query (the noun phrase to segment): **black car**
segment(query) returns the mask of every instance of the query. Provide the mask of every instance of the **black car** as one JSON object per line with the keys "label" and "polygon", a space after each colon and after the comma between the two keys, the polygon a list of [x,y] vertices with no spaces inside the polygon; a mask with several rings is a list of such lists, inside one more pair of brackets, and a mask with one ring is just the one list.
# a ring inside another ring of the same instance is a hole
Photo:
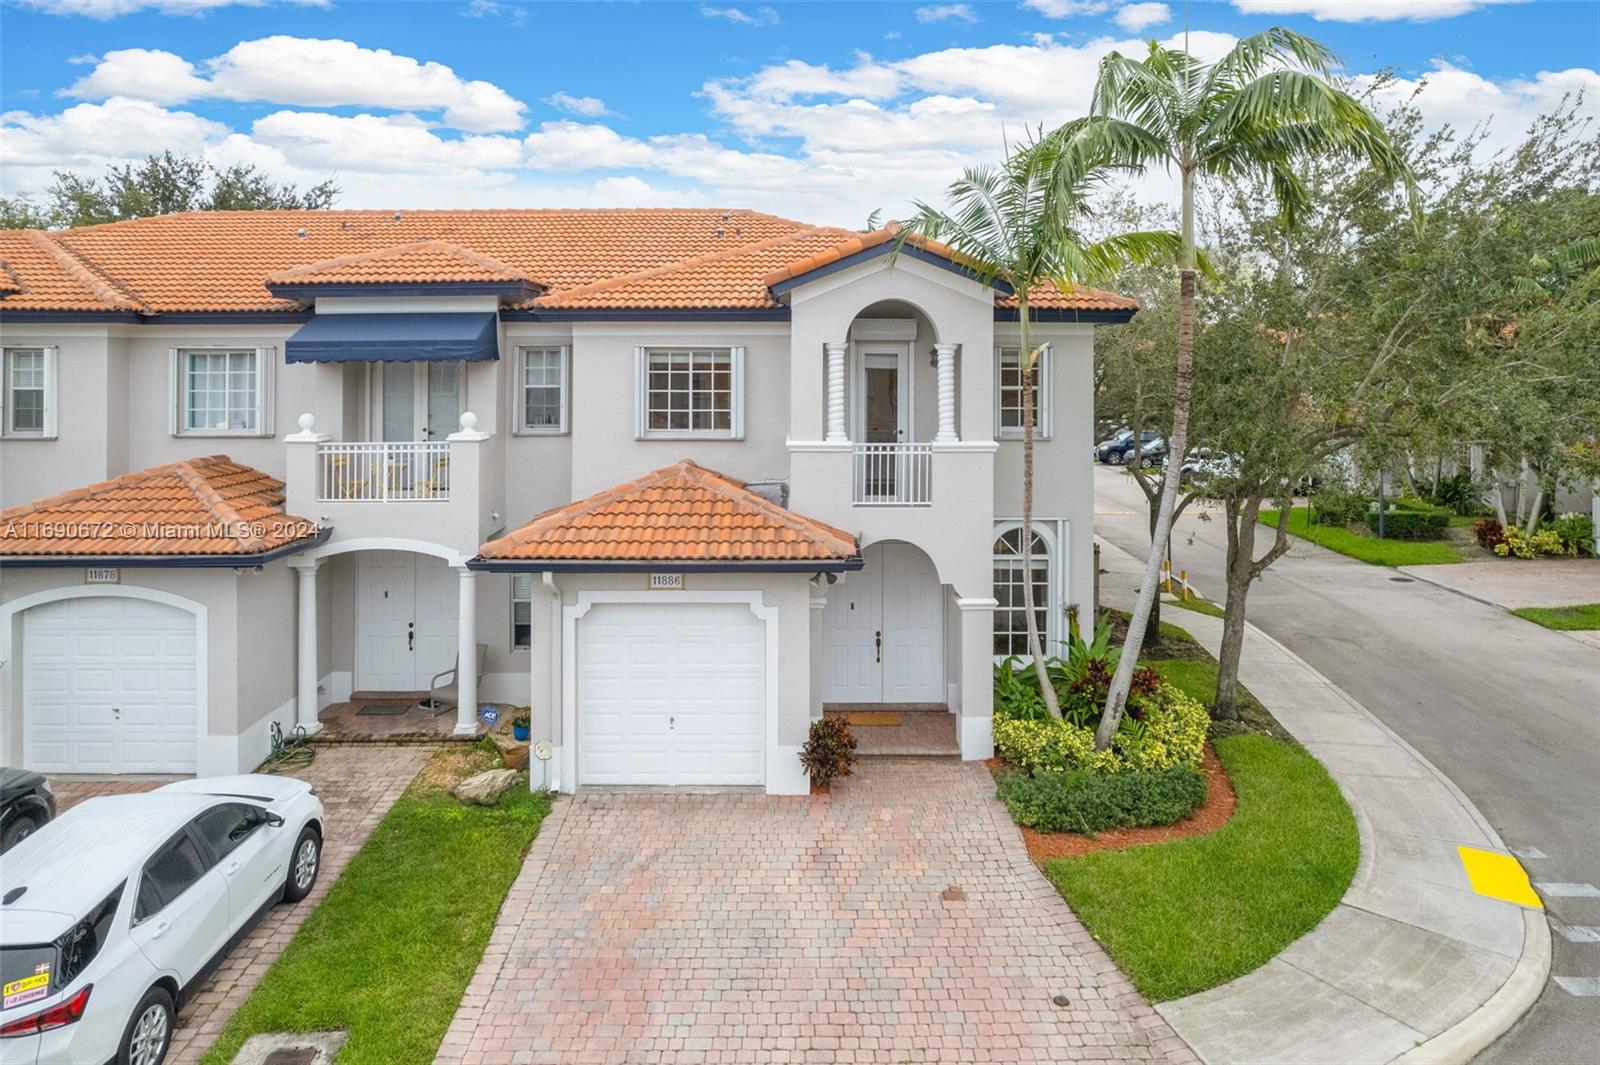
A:
{"label": "black car", "polygon": [[12,768],[0,768],[0,853],[4,852],[50,821],[56,815],[56,803],[44,776],[36,772]]}
{"label": "black car", "polygon": [[[1132,430],[1123,429],[1106,440],[1102,441],[1095,449],[1095,457],[1099,462],[1107,464],[1124,464],[1131,461],[1135,452]],[[1140,450],[1145,460],[1150,462],[1160,458],[1166,451],[1165,442],[1159,429],[1143,429],[1140,434],[1142,446]]]}

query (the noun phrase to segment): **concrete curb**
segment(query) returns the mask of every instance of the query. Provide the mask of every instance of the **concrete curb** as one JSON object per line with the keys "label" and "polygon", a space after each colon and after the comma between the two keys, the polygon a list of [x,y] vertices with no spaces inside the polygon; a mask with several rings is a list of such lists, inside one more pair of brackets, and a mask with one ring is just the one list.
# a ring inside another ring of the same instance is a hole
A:
{"label": "concrete curb", "polygon": [[[1483,996],[1464,1016],[1437,1015],[1425,1031],[1401,1022],[1388,997],[1405,997],[1393,983],[1387,996],[1381,981],[1355,992],[1348,985],[1328,986],[1326,974],[1304,964],[1349,918],[1410,929],[1414,923],[1390,907],[1372,903],[1374,882],[1397,882],[1393,856],[1380,869],[1377,822],[1392,840],[1395,829],[1383,808],[1366,809],[1373,801],[1361,778],[1372,771],[1353,768],[1347,757],[1330,759],[1317,749],[1337,742],[1298,734],[1290,719],[1307,717],[1279,692],[1276,705],[1256,691],[1284,726],[1319,757],[1348,800],[1357,821],[1361,858],[1349,890],[1325,920],[1260,968],[1218,988],[1159,1005],[1158,1010],[1210,1065],[1249,1061],[1327,1060],[1329,1056],[1394,1065],[1464,1065],[1511,1027],[1538,999],[1549,975],[1552,949],[1550,928],[1543,911],[1522,910],[1520,948],[1499,986],[1458,968],[1460,1008]],[[1491,849],[1509,852],[1496,830],[1454,782],[1376,716],[1279,641],[1253,625],[1247,625],[1247,643],[1270,646],[1272,675],[1299,674],[1310,704],[1341,706],[1340,717],[1356,718],[1374,743],[1415,764],[1410,773],[1422,788],[1459,811],[1461,833],[1474,826]],[[1312,997],[1326,994],[1321,1021],[1326,1026],[1328,1010],[1343,1005],[1370,1013],[1337,1017],[1346,1046],[1326,1044],[1327,1028],[1318,1029],[1317,1002],[1289,1004],[1290,992],[1282,989],[1276,1001],[1269,987],[1301,980]],[[1377,965],[1390,979],[1413,983],[1420,977],[1398,953],[1388,968]],[[1178,623],[1214,638],[1221,620],[1198,614]],[[1435,922],[1424,920],[1410,932],[1461,945]],[[1510,913],[1499,913],[1495,924],[1512,944],[1517,942]],[[1435,843],[1472,842],[1448,829],[1435,826]],[[1271,1035],[1255,1040],[1236,1037],[1249,1026],[1272,1026]],[[1509,944],[1494,956],[1507,963],[1515,947]],[[1102,540],[1104,554],[1127,553]],[[1364,1021],[1372,1031],[1369,1040],[1359,1038]],[[1401,942],[1382,944],[1398,951]]]}

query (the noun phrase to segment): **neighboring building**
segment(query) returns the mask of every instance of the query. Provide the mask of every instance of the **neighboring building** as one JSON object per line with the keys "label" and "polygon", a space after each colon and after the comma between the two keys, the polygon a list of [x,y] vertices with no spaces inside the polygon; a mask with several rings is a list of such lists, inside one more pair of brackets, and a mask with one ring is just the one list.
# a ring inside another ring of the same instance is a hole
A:
{"label": "neighboring building", "polygon": [[[1018,328],[1011,294],[984,287],[945,250],[743,211],[688,210],[197,213],[63,231],[0,232],[0,508],[0,761],[60,772],[235,772],[265,756],[271,724],[316,726],[318,709],[358,692],[422,691],[432,676],[486,645],[482,682],[462,673],[460,731],[471,731],[480,700],[532,705],[533,739],[552,743],[547,783],[758,784],[775,793],[807,789],[796,753],[825,703],[937,704],[955,714],[964,757],[990,756],[994,658],[1022,651]],[[1137,305],[1107,292],[1035,293],[1042,360],[1034,581],[1051,647],[1092,594],[1092,340],[1096,325],[1128,321]]]}

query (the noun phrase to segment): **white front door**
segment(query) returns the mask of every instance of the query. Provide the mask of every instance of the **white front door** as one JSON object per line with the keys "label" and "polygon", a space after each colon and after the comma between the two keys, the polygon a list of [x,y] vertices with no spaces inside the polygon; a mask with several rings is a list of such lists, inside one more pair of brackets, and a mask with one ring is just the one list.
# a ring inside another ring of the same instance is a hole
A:
{"label": "white front door", "polygon": [[386,551],[362,553],[358,568],[356,690],[405,692],[424,691],[434,675],[452,667],[458,643],[458,576],[443,560],[425,555]]}
{"label": "white front door", "polygon": [[943,590],[930,559],[914,545],[890,542],[871,545],[864,552],[866,565],[830,590],[824,614],[824,701],[836,703],[944,703]]}
{"label": "white front door", "polygon": [[427,361],[411,363],[389,362],[374,365],[375,380],[372,393],[376,400],[373,412],[375,438],[386,442],[439,441],[458,429],[462,403],[463,364],[458,362]]}
{"label": "white front door", "polygon": [[64,600],[34,607],[24,614],[23,684],[25,768],[48,772],[121,773],[193,773],[196,768],[198,686],[195,617],[176,607],[134,598],[98,596]]}
{"label": "white front door", "polygon": [[642,785],[756,785],[764,782],[766,696],[764,623],[744,604],[698,603],[612,603],[593,606],[576,624],[577,774],[579,784]]}

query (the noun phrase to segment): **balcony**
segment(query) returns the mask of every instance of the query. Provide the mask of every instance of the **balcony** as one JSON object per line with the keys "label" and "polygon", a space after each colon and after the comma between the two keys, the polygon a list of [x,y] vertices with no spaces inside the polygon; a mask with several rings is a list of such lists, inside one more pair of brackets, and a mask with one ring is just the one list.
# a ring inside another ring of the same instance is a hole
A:
{"label": "balcony", "polygon": [[852,503],[864,506],[926,506],[932,503],[934,454],[932,442],[917,443],[852,443]]}
{"label": "balcony", "polygon": [[321,502],[444,502],[450,499],[450,445],[444,441],[418,441],[414,442],[326,442],[317,444],[318,488],[317,499]]}
{"label": "balcony", "polygon": [[496,529],[504,495],[498,451],[489,447],[490,435],[477,430],[477,417],[469,411],[461,416],[460,430],[441,441],[336,441],[317,431],[313,414],[300,417],[300,432],[288,436],[285,510],[331,527],[333,540],[359,539],[390,541],[421,540],[444,545],[469,557]]}

